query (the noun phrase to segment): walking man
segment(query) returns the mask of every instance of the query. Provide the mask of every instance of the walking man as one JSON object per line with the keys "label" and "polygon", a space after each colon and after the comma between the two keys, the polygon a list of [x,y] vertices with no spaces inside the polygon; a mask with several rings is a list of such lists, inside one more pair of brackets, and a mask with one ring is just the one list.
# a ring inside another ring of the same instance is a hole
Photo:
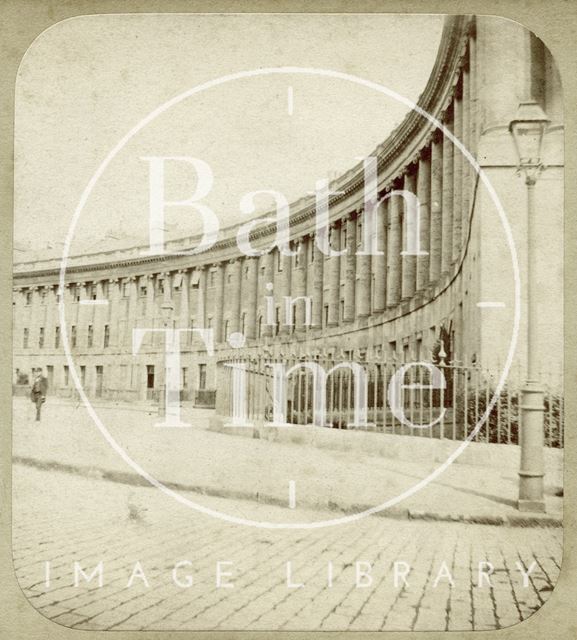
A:
{"label": "walking man", "polygon": [[48,385],[46,377],[43,376],[42,369],[38,369],[31,390],[31,401],[36,405],[36,421],[40,422],[41,414],[41,408],[46,399],[47,389]]}

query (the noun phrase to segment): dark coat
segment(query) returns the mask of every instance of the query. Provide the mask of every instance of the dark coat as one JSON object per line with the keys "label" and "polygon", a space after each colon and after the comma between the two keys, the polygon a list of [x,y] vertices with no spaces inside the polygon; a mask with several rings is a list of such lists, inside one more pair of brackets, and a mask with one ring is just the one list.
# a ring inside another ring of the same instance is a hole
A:
{"label": "dark coat", "polygon": [[39,379],[35,379],[32,385],[30,397],[32,402],[36,402],[40,398],[45,398],[47,391],[48,387],[48,383],[46,377],[42,376]]}

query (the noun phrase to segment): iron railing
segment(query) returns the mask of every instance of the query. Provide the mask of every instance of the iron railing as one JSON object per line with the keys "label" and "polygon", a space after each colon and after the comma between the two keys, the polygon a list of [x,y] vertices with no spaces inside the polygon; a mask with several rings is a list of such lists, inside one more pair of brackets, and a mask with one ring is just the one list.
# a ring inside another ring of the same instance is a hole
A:
{"label": "iron railing", "polygon": [[[465,440],[475,431],[472,441],[505,444],[519,444],[520,396],[523,381],[519,373],[511,372],[497,397],[498,376],[475,366],[436,365],[443,375],[444,388],[431,388],[431,370],[424,366],[411,366],[406,369],[402,381],[404,388],[395,400],[390,397],[391,380],[403,365],[378,361],[367,361],[359,363],[363,369],[366,399],[366,424],[355,424],[355,375],[344,361],[312,359],[328,373],[334,366],[341,365],[327,377],[324,426],[340,429],[360,428],[384,433],[456,440]],[[239,412],[239,398],[234,397],[235,390],[234,375],[243,375],[241,409],[248,422],[256,424],[270,423],[274,417],[273,394],[273,364],[280,362],[258,357],[232,360],[219,363],[219,380],[216,405],[218,414],[229,416]],[[306,359],[284,358],[285,371],[294,370],[287,376],[282,411],[287,424],[302,425],[318,424],[313,411],[315,390],[313,371],[305,366]],[[564,405],[560,381],[541,378],[541,384],[544,391],[544,441],[548,447],[563,448]],[[476,428],[484,417],[483,425]],[[395,411],[391,399],[396,405]]]}

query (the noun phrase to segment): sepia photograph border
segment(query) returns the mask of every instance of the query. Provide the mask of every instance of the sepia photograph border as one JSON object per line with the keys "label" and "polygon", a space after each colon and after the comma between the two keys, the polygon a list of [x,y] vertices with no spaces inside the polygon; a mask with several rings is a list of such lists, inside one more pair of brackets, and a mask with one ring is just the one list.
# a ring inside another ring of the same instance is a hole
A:
{"label": "sepia photograph border", "polygon": [[[71,629],[50,621],[33,608],[18,585],[12,561],[11,519],[12,481],[12,399],[11,378],[7,373],[12,367],[12,299],[14,171],[14,103],[16,76],[24,54],[36,38],[53,25],[72,17],[101,14],[154,13],[396,13],[493,15],[517,21],[536,34],[550,50],[559,68],[564,93],[565,141],[565,212],[577,209],[577,89],[575,29],[577,25],[577,7],[563,0],[434,0],[359,0],[354,3],[338,0],[308,2],[301,0],[129,0],[122,1],[102,0],[0,0],[0,63],[3,68],[0,74],[0,175],[1,183],[0,290],[6,303],[0,306],[0,364],[4,373],[0,387],[0,417],[2,428],[0,457],[0,636],[11,639],[81,637],[88,640],[105,637],[102,632]],[[577,599],[577,566],[574,561],[577,550],[577,435],[570,427],[566,432],[564,456],[564,543],[562,568],[556,587],[545,605],[525,621],[498,631],[486,631],[482,638],[498,636],[503,639],[574,638],[577,632],[574,603]],[[577,398],[570,392],[577,377],[577,338],[573,330],[577,313],[577,287],[571,288],[573,274],[577,268],[577,219],[567,214],[564,221],[564,385],[566,392],[566,423],[571,426],[577,419]],[[382,632],[162,631],[116,631],[113,638],[270,638],[280,634],[284,638],[377,638]],[[395,632],[395,638],[440,638],[451,632]],[[477,637],[475,631],[452,632],[453,637]]]}

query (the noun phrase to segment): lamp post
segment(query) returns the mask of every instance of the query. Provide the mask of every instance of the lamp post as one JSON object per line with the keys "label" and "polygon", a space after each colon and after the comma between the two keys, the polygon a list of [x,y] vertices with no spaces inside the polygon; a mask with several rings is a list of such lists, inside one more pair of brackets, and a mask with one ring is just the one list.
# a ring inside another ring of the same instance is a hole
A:
{"label": "lamp post", "polygon": [[[161,417],[165,417],[166,413],[166,353],[163,347],[163,355],[164,353],[161,369],[161,381],[158,414]],[[166,301],[161,304],[161,315],[164,328],[166,329],[172,321],[172,317],[174,308],[172,302]]]}
{"label": "lamp post", "polygon": [[534,100],[520,103],[517,113],[509,126],[516,148],[519,160],[519,169],[524,173],[527,190],[527,247],[526,278],[527,318],[527,378],[522,392],[520,434],[521,455],[518,509],[522,511],[545,511],[543,450],[544,446],[544,393],[538,382],[535,367],[536,330],[538,317],[537,297],[539,286],[533,273],[532,262],[533,254],[536,249],[538,237],[535,227],[535,185],[543,166],[541,160],[541,153],[544,134],[549,120],[538,104]]}

